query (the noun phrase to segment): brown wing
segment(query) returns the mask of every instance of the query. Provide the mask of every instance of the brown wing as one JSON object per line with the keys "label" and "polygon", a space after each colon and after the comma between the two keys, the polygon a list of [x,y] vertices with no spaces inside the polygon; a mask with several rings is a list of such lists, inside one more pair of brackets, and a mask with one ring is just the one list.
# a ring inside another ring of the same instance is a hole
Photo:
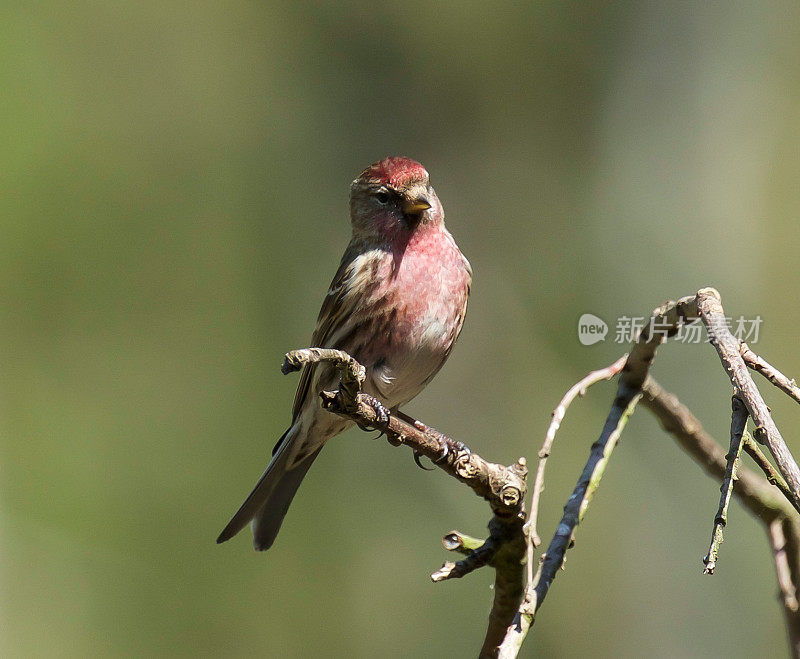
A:
{"label": "brown wing", "polygon": [[[353,304],[352,296],[346,296],[345,282],[351,276],[359,251],[351,244],[346,250],[339,267],[332,281],[318,316],[317,325],[311,339],[311,347],[331,347],[326,344],[344,319],[348,318]],[[314,365],[306,365],[301,374],[293,405],[293,421],[297,419],[310,388]]]}

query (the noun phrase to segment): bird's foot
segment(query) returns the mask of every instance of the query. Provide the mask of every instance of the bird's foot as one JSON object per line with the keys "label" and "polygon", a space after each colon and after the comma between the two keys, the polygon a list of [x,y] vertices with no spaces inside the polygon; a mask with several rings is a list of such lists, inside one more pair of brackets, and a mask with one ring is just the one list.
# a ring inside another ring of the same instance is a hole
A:
{"label": "bird's foot", "polygon": [[461,442],[454,442],[453,447],[443,438],[438,438],[439,445],[441,449],[441,453],[434,462],[437,464],[446,460],[454,450],[456,456],[464,451],[469,454],[470,450]]}
{"label": "bird's foot", "polygon": [[364,399],[367,404],[372,408],[376,416],[376,422],[383,425],[388,424],[390,417],[390,412],[380,401],[373,397],[369,396],[365,396]]}

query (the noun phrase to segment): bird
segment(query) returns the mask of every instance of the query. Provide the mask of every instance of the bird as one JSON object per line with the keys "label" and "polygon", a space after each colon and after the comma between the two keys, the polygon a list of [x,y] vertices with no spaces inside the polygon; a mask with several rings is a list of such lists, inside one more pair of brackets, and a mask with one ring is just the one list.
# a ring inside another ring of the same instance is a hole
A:
{"label": "bird", "polygon": [[[417,160],[395,155],[371,164],[350,184],[351,238],[324,300],[311,341],[312,347],[333,348],[347,352],[367,369],[363,391],[378,400],[385,410],[394,411],[416,397],[433,378],[448,358],[464,322],[472,277],[471,266],[444,225],[444,212],[426,170]],[[352,422],[322,408],[320,392],[336,388],[338,377],[331,364],[319,363],[304,366],[294,400],[291,424],[273,449],[271,460],[250,494],[216,540],[219,544],[232,538],[250,523],[255,549],[261,551],[271,548],[294,496],[309,469],[327,441],[352,426]]]}

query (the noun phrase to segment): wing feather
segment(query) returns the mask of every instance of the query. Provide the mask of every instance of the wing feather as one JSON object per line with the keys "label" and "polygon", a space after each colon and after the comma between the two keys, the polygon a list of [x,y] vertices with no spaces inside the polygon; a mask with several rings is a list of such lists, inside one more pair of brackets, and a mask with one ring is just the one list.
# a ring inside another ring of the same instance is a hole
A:
{"label": "wing feather", "polygon": [[[339,347],[331,344],[348,322],[352,322],[355,316],[354,312],[363,302],[376,283],[374,266],[377,256],[366,253],[356,244],[351,243],[346,250],[339,267],[332,281],[318,316],[317,325],[311,339],[311,347]],[[297,419],[304,405],[310,389],[312,378],[316,365],[306,365],[302,371],[293,406],[293,420]],[[353,286],[353,281],[361,275],[365,275],[368,281],[358,282],[363,286]]]}

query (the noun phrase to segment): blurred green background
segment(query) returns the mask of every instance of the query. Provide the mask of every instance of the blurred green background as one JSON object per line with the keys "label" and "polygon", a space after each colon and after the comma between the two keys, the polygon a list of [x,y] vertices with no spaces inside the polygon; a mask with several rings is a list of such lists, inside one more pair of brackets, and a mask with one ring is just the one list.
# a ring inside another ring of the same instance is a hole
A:
{"label": "blurred green background", "polygon": [[[1,57],[0,250],[2,393],[0,397],[0,654],[7,656],[473,656],[480,644],[492,595],[490,570],[434,587],[427,576],[447,558],[439,538],[452,528],[481,535],[489,518],[486,506],[453,480],[415,468],[408,453],[353,430],[332,442],[309,474],[273,551],[254,553],[247,533],[220,547],[213,540],[256,480],[287,421],[297,378],[278,372],[284,351],[307,344],[322,297],[349,237],[347,186],[366,164],[392,153],[415,157],[429,169],[452,230],[475,269],[474,286],[464,333],[445,370],[406,411],[464,441],[488,458],[506,463],[537,452],[554,405],[573,381],[625,351],[612,340],[617,316],[644,316],[660,302],[714,284],[722,293],[729,315],[763,316],[758,351],[792,375],[799,375],[796,255],[800,240],[800,10],[795,2],[493,3],[405,2],[2,3]],[[760,525],[734,503],[716,577],[701,576],[719,490],[640,409],[629,425],[567,562],[524,648],[524,656],[674,657],[783,656],[787,650],[771,560]],[[724,440],[728,427],[730,385],[708,345],[662,347],[654,372]],[[614,388],[606,383],[570,411],[551,461],[541,526],[548,538],[609,407]],[[594,312],[613,326],[605,342],[586,348],[577,339],[577,318]],[[797,453],[798,411],[766,390],[779,424]]]}

